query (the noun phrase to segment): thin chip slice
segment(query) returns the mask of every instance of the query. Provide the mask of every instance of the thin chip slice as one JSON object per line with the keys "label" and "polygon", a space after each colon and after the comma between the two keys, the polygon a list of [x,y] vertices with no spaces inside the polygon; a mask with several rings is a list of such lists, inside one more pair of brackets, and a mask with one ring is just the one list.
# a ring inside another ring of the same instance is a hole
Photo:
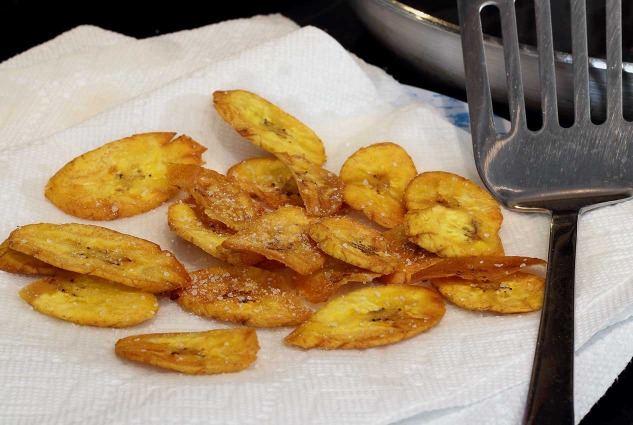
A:
{"label": "thin chip slice", "polygon": [[308,215],[315,216],[328,216],[336,213],[341,209],[343,202],[344,185],[340,179],[333,173],[320,166],[314,164],[309,161],[302,155],[290,155],[283,153],[279,153],[275,155],[291,170],[296,182]]}
{"label": "thin chip slice", "polygon": [[157,244],[136,237],[98,226],[73,223],[67,224],[58,224],[41,223],[26,225],[15,230],[10,235],[8,241],[10,248],[37,258],[62,269],[100,277],[145,291],[155,293],[181,288],[188,286],[190,278],[184,267],[171,252],[162,250]]}
{"label": "thin chip slice", "polygon": [[283,206],[260,217],[236,234],[227,238],[222,246],[233,250],[254,252],[262,255],[271,260],[279,261],[291,269],[301,274],[309,274],[323,266],[326,258],[325,254],[318,248],[316,244],[307,234],[307,227],[310,223],[310,219],[302,208],[291,206]]}
{"label": "thin chip slice", "polygon": [[329,217],[317,220],[308,227],[308,232],[310,236],[324,252],[335,258],[355,266],[381,274],[389,274],[396,270],[398,263],[398,258],[389,248],[389,241],[378,231],[347,217]]}
{"label": "thin chip slice", "polygon": [[294,281],[297,292],[308,301],[314,303],[319,303],[327,301],[338,289],[351,282],[366,283],[382,275],[356,267],[329,256],[324,267],[308,275],[294,275]]}
{"label": "thin chip slice", "polygon": [[489,194],[468,180],[452,173],[440,172],[429,172],[418,175],[407,187],[404,198],[407,211],[404,221],[406,233],[410,240],[428,251],[434,252],[443,257],[452,257],[490,255],[503,255],[503,248],[498,232],[503,218],[498,204]]}
{"label": "thin chip slice", "polygon": [[234,230],[240,230],[255,218],[265,212],[238,183],[215,171],[194,165],[171,164],[168,168],[168,177],[171,183],[188,192],[204,209],[205,214],[213,220],[218,221]]}
{"label": "thin chip slice", "polygon": [[382,287],[367,287],[343,295],[331,300],[283,340],[288,344],[306,348],[341,349],[360,349],[389,344],[411,337],[429,329],[437,324],[445,313],[444,303],[440,295],[432,289],[418,286],[404,285],[391,285]]}
{"label": "thin chip slice", "polygon": [[468,280],[476,280],[480,282],[489,281],[497,281],[515,273],[521,270],[525,271],[529,268],[537,266],[546,266],[546,261],[537,258],[514,256],[480,256],[478,257],[442,258],[427,267],[416,272],[414,276],[415,281],[435,279],[449,277],[457,277]]}
{"label": "thin chip slice", "polygon": [[224,226],[209,219],[203,212],[203,208],[196,203],[192,198],[189,198],[170,205],[168,212],[168,224],[170,229],[184,239],[192,243],[216,258],[223,260],[231,264],[242,265],[251,265],[262,261],[266,258],[259,254],[247,252],[239,252],[228,249],[222,246],[222,243],[231,235],[235,233]]}
{"label": "thin chip slice", "polygon": [[213,103],[215,108],[224,121],[231,125],[239,134],[254,144],[274,154],[278,153],[301,154],[314,164],[323,165],[326,161],[325,149],[323,143],[315,133],[303,123],[263,98],[253,93],[242,90],[233,90],[229,91],[217,91],[213,93]]}
{"label": "thin chip slice", "polygon": [[33,257],[12,249],[8,245],[8,240],[5,240],[0,246],[0,270],[12,273],[16,273],[32,275],[53,275],[59,272],[62,269],[60,269]]}
{"label": "thin chip slice", "polygon": [[227,172],[227,177],[231,178],[236,181],[250,193],[256,196],[273,209],[285,205],[304,206],[294,177],[290,170],[281,160],[274,158],[252,158],[240,162],[231,167]]}
{"label": "thin chip slice", "polygon": [[478,311],[488,311],[500,313],[518,313],[536,311],[542,307],[544,292],[544,279],[539,276],[518,272],[494,282],[494,286],[474,280],[468,281],[457,277],[432,280],[432,284],[437,288],[444,297],[456,305],[466,309]]}
{"label": "thin chip slice", "polygon": [[178,189],[169,182],[166,176],[166,167],[168,163],[194,164],[202,165],[201,155],[206,149],[188,136],[182,135],[174,139],[175,133],[164,132],[139,134],[109,143],[74,159],[63,167],[49,180],[45,190],[45,195],[50,201],[64,212],[80,218],[96,220],[109,220],[136,215],[154,209],[177,194]]}
{"label": "thin chip slice", "polygon": [[20,290],[20,297],[29,304],[37,311],[46,315],[77,324],[91,326],[121,328],[135,325],[154,317],[159,308],[158,300],[153,294],[145,292],[103,279],[92,276],[64,272],[55,276],[44,278],[34,282]]}
{"label": "thin chip slice", "polygon": [[191,273],[192,279],[192,284],[189,288],[177,292],[177,302],[186,309],[196,314],[214,319],[242,324],[255,327],[274,327],[299,325],[309,317],[312,311],[306,307],[290,288],[283,277],[268,271],[253,267],[223,266],[199,270]]}
{"label": "thin chip slice", "polygon": [[390,142],[383,142],[374,144],[360,149],[350,156],[343,165],[340,172],[340,178],[345,183],[344,198],[345,202],[353,208],[361,211],[371,220],[387,228],[392,228],[401,224],[404,218],[405,210],[403,199],[405,189],[409,183],[417,174],[414,162],[404,149],[398,145]]}
{"label": "thin chip slice", "polygon": [[115,354],[122,358],[188,374],[216,374],[237,372],[246,368],[255,361],[259,346],[257,335],[255,330],[251,328],[237,328],[233,329],[222,329],[198,332],[162,333],[134,335],[118,340],[115,346]]}

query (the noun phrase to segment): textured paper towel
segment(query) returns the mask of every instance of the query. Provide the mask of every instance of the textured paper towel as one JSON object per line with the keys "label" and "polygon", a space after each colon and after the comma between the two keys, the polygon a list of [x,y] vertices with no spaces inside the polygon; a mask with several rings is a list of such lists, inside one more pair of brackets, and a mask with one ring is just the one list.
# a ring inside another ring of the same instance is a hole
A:
{"label": "textured paper towel", "polygon": [[[2,395],[7,407],[0,418],[27,423],[199,423],[387,423],[419,412],[435,410],[435,418],[444,417],[439,409],[453,409],[508,394],[513,400],[521,400],[513,392],[528,379],[538,314],[509,317],[468,313],[449,306],[445,320],[433,331],[402,344],[359,352],[302,352],[284,347],[279,341],[287,330],[259,331],[262,348],[257,364],[241,374],[195,379],[155,371],[118,361],[112,354],[112,344],[120,337],[139,332],[204,329],[223,325],[186,314],[167,301],[155,321],[126,331],[79,328],[28,312],[29,307],[19,300],[14,290],[31,279],[2,274],[0,303],[3,356],[12,360],[2,365]],[[74,156],[108,141],[134,132],[171,129],[189,134],[211,148],[205,157],[210,167],[223,171],[237,159],[262,153],[243,141],[218,119],[210,105],[210,94],[214,89],[247,88],[266,96],[312,126],[325,141],[330,160],[327,166],[336,172],[346,157],[360,146],[384,139],[403,144],[422,170],[444,169],[476,180],[468,134],[450,117],[457,105],[443,97],[408,96],[408,91],[383,77],[379,85],[365,70],[331,39],[315,29],[306,29],[224,60],[50,138],[21,147],[8,147],[0,152],[0,178],[3,183],[0,232],[6,234],[17,225],[35,221],[77,221],[55,210],[42,196],[42,188],[49,175]],[[598,330],[627,315],[632,299],[625,272],[631,267],[630,240],[622,239],[622,228],[632,229],[630,203],[592,212],[583,219],[579,233],[578,346],[582,345]],[[209,263],[197,250],[173,238],[164,224],[165,207],[139,217],[106,224],[110,227],[154,240],[177,254],[192,270]],[[502,235],[509,254],[545,256],[547,218],[507,213]],[[515,416],[521,405],[508,404]]]}

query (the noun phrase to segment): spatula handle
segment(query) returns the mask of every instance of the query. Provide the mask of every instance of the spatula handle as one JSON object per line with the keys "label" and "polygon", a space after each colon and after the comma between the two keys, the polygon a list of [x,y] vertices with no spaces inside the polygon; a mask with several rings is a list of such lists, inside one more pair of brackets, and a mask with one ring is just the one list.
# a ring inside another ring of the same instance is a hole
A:
{"label": "spatula handle", "polygon": [[529,425],[555,424],[560,425],[574,424],[573,382],[574,342],[574,293],[576,242],[578,212],[553,212],[550,233],[550,242],[545,294],[526,409],[524,417],[524,424]]}

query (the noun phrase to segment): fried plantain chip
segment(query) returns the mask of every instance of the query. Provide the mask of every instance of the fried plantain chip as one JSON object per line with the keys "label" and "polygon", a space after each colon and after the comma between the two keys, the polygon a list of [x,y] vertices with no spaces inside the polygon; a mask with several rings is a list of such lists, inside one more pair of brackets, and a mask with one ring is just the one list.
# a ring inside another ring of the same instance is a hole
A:
{"label": "fried plantain chip", "polygon": [[118,340],[115,346],[115,354],[122,358],[189,374],[215,374],[236,372],[244,369],[256,360],[256,356],[259,349],[258,339],[255,330],[250,328],[236,328],[234,329],[222,329],[199,332],[161,333],[134,335]]}
{"label": "fried plantain chip", "polygon": [[55,276],[44,278],[34,282],[20,290],[20,297],[29,304],[37,311],[46,315],[81,325],[118,328],[132,326],[154,317],[159,308],[158,300],[153,294],[145,292],[103,279],[97,277],[66,272],[62,273]]}
{"label": "fried plantain chip", "polygon": [[333,257],[350,264],[380,274],[388,274],[394,272],[398,264],[398,258],[389,248],[389,243],[380,232],[347,217],[329,217],[317,220],[308,227],[308,233],[323,251]]}
{"label": "fried plantain chip", "polygon": [[326,260],[324,267],[308,275],[303,275],[295,274],[293,277],[297,292],[309,302],[318,303],[325,302],[334,294],[336,290],[348,283],[355,282],[364,283],[369,282],[381,275],[373,272],[356,267],[331,257]]}
{"label": "fried plantain chip", "polygon": [[457,277],[468,280],[476,280],[481,282],[498,280],[522,270],[537,266],[546,266],[546,261],[537,258],[514,256],[480,256],[477,257],[442,258],[427,267],[416,272],[414,276],[415,281],[435,279],[449,277]]}
{"label": "fried plantain chip", "polygon": [[96,220],[111,220],[122,217],[130,217],[154,209],[177,194],[178,189],[170,183],[166,177],[166,167],[168,163],[202,164],[201,155],[206,149],[188,136],[182,135],[173,140],[175,133],[164,132],[139,134],[109,143],[74,159],[63,167],[48,181],[44,194],[50,201],[64,212],[80,218]]}
{"label": "fried plantain chip", "polygon": [[343,198],[344,186],[341,180],[333,173],[321,167],[310,162],[303,155],[290,155],[283,153],[279,153],[275,155],[291,170],[296,182],[308,215],[315,216],[329,216],[339,211],[343,203]]}
{"label": "fried plantain chip", "polygon": [[382,287],[367,287],[343,295],[331,300],[283,340],[288,344],[306,348],[341,349],[360,349],[389,344],[411,337],[429,329],[438,323],[445,313],[445,307],[441,297],[437,292],[425,287],[405,285],[391,285]]}
{"label": "fried plantain chip", "polygon": [[403,199],[405,189],[411,180],[418,174],[412,159],[403,148],[396,144],[388,142],[374,144],[360,149],[350,156],[343,165],[340,172],[340,177],[345,185],[344,194],[344,201],[354,209],[362,211],[369,219],[387,228],[392,228],[403,223],[405,211]]}
{"label": "fried plantain chip", "polygon": [[186,270],[170,251],[162,251],[157,244],[136,237],[98,226],[73,223],[67,224],[57,224],[41,223],[23,226],[13,231],[8,238],[9,247],[65,270],[96,276],[137,288],[144,291],[155,293],[181,288],[188,286],[190,278]]}
{"label": "fried plantain chip", "polygon": [[228,249],[221,245],[227,237],[235,233],[221,224],[212,221],[203,213],[203,208],[196,203],[192,198],[189,198],[170,205],[168,212],[168,224],[170,229],[184,239],[192,243],[211,255],[215,257],[231,264],[242,265],[251,265],[262,261],[266,258],[259,254],[248,252],[239,252]]}
{"label": "fried plantain chip", "polygon": [[204,209],[205,214],[211,219],[222,223],[233,230],[240,230],[256,217],[264,212],[263,208],[252,199],[248,192],[241,188],[239,184],[216,171],[193,165],[169,164],[167,173],[169,181],[190,194]]}
{"label": "fried plantain chip", "polygon": [[310,219],[302,208],[291,206],[284,206],[257,218],[244,229],[226,239],[222,246],[229,249],[259,253],[269,259],[279,261],[291,269],[301,274],[309,274],[320,268],[324,264],[326,256],[317,246],[315,242],[308,236],[307,229]]}
{"label": "fried plantain chip", "polygon": [[0,270],[12,273],[17,273],[33,275],[53,275],[62,270],[49,264],[30,256],[9,248],[7,239],[0,246]]}
{"label": "fried plantain chip", "polygon": [[231,125],[239,134],[254,144],[272,153],[300,154],[314,164],[323,165],[326,161],[325,149],[323,143],[313,131],[304,124],[268,101],[257,95],[243,90],[232,90],[230,91],[217,91],[213,93],[213,103],[215,108],[224,121]]}
{"label": "fried plantain chip", "polygon": [[456,305],[466,309],[478,311],[490,311],[500,313],[518,313],[536,311],[542,307],[544,292],[544,279],[540,276],[518,272],[493,282],[483,282],[452,277],[453,278],[436,279],[431,281],[443,296]]}
{"label": "fried plantain chip", "polygon": [[419,175],[408,185],[405,191],[404,199],[407,210],[404,221],[406,233],[409,239],[428,251],[434,252],[443,257],[452,257],[490,255],[503,255],[503,247],[498,233],[503,217],[498,204],[489,194],[468,180],[452,173],[440,172],[427,172]]}
{"label": "fried plantain chip", "polygon": [[281,160],[274,158],[252,158],[240,162],[231,167],[227,172],[227,177],[231,178],[236,181],[250,193],[256,196],[273,209],[285,205],[304,206],[294,177],[290,170]]}
{"label": "fried plantain chip", "polygon": [[192,286],[176,293],[178,303],[184,308],[196,314],[214,319],[242,324],[255,327],[274,327],[299,325],[309,317],[312,311],[306,307],[290,288],[283,277],[268,271],[253,267],[222,266],[199,270],[191,273],[192,279]]}

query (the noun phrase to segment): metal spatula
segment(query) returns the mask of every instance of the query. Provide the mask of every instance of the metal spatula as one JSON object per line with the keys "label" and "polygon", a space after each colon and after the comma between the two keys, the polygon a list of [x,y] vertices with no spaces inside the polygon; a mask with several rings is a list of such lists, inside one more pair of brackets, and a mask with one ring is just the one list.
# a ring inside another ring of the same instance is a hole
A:
{"label": "metal spatula", "polygon": [[[527,128],[515,13],[513,0],[459,0],[461,31],[475,161],[481,178],[493,195],[507,207],[527,211],[550,211],[552,215],[545,297],[524,421],[528,424],[574,424],[573,393],[574,326],[574,280],[577,216],[588,207],[633,197],[633,124],[624,120],[622,104],[622,37],[621,0],[606,0],[607,68],[607,120],[601,125],[592,124],[590,114],[586,11],[585,0],[571,0],[575,114],[575,122],[569,129],[559,126],[552,33],[552,20],[549,0],[535,0],[543,128],[535,133]],[[497,134],[493,122],[493,113],[482,38],[480,12],[483,7],[492,4],[498,7],[501,20],[509,102],[512,127],[508,134]]]}

